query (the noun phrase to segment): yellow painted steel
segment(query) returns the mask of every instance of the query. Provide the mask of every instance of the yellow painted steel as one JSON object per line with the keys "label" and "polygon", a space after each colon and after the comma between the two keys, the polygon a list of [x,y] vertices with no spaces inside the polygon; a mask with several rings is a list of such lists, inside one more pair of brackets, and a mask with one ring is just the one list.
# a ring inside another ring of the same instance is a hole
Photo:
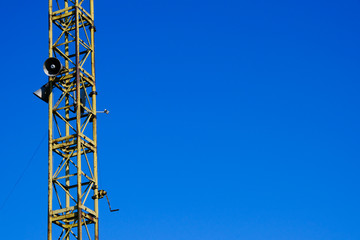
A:
{"label": "yellow painted steel", "polygon": [[96,99],[95,70],[95,45],[94,4],[93,0],[49,0],[49,57],[56,57],[62,62],[63,68],[58,76],[49,78],[51,92],[49,98],[49,132],[48,181],[48,240],[58,239],[99,240],[99,216],[98,201],[99,197],[98,184]]}

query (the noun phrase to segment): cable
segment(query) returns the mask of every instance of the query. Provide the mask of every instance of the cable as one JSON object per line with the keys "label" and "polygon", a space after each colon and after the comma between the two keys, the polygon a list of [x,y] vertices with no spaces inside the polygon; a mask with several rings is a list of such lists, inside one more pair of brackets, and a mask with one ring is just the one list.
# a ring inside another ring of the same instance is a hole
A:
{"label": "cable", "polygon": [[33,154],[27,163],[26,167],[24,169],[19,177],[12,188],[7,196],[3,202],[0,207],[0,211],[2,211],[3,207],[4,207],[14,191],[21,180],[30,166],[33,160],[37,153],[40,148],[41,145],[45,139],[47,135],[47,133],[46,133],[41,140],[39,144],[35,150]]}

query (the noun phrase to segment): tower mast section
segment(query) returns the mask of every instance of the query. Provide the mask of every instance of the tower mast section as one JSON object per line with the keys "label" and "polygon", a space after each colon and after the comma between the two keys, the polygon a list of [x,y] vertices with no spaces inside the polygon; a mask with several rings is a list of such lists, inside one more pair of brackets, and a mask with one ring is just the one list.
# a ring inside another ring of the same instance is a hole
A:
{"label": "tower mast section", "polygon": [[56,66],[56,59],[60,60],[61,68],[58,74],[49,76],[49,87],[50,91],[48,104],[49,108],[48,171],[48,240],[59,239],[98,240],[99,236],[98,190],[97,147],[96,93],[95,70],[95,54],[94,37],[95,33],[94,16],[94,0],[49,0],[49,57],[48,61],[50,70]]}

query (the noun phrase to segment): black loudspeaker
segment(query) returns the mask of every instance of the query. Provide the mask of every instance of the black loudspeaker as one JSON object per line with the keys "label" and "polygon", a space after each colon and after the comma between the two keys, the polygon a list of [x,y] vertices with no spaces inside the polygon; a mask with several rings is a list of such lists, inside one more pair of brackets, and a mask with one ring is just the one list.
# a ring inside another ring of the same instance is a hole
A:
{"label": "black loudspeaker", "polygon": [[59,59],[51,57],[44,62],[43,69],[46,75],[52,77],[53,77],[59,74],[63,68],[63,67]]}
{"label": "black loudspeaker", "polygon": [[42,100],[48,103],[49,101],[49,97],[51,89],[50,90],[50,85],[51,84],[47,83],[46,84],[41,87],[41,88],[34,92],[34,96],[35,95],[38,97]]}

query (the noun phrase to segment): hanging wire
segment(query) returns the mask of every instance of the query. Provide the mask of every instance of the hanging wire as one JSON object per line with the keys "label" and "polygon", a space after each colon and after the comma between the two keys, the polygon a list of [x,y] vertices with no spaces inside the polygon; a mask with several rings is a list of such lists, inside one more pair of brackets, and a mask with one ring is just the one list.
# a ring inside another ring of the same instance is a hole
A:
{"label": "hanging wire", "polygon": [[0,207],[0,211],[2,211],[2,210],[13,193],[17,186],[20,182],[28,169],[29,168],[37,153],[40,148],[40,147],[44,141],[47,135],[47,133],[46,132],[38,145],[35,150],[33,154],[27,163],[24,169],[19,177],[11,189],[7,196],[3,202]]}

